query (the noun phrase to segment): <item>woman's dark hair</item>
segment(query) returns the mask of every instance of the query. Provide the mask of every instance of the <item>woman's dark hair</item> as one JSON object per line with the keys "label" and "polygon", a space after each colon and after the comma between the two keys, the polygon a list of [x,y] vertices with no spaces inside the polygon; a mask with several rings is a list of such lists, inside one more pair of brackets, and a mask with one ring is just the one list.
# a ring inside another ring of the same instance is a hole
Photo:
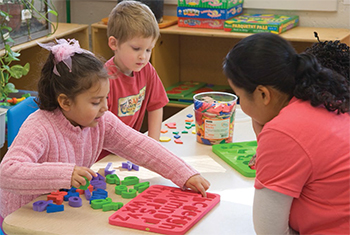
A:
{"label": "woman's dark hair", "polygon": [[42,69],[40,78],[38,84],[38,96],[39,100],[38,102],[39,108],[43,110],[52,111],[59,107],[57,99],[59,94],[63,93],[69,98],[74,100],[77,95],[89,89],[97,82],[101,79],[108,79],[108,75],[103,63],[92,54],[87,53],[75,54],[71,57],[72,61],[72,67],[70,72],[69,69],[62,61],[55,65],[60,75],[60,77],[53,72],[54,68],[54,56],[50,51],[50,54]]}
{"label": "woman's dark hair", "polygon": [[327,110],[332,111],[337,111],[342,113],[349,112],[349,83],[345,77],[329,69],[322,67],[313,55],[306,53],[297,54],[291,44],[281,37],[271,33],[258,33],[245,38],[235,45],[233,49],[226,56],[223,66],[224,73],[228,79],[230,79],[235,86],[242,88],[249,94],[253,93],[258,85],[270,86],[290,96],[305,100],[309,100],[313,106],[324,105]]}

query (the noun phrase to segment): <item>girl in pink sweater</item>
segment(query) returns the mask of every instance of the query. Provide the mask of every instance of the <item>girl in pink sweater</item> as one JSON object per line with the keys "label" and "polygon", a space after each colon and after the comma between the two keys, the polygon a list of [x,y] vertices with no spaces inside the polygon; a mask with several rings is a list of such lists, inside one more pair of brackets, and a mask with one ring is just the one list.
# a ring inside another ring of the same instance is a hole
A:
{"label": "girl in pink sweater", "polygon": [[51,52],[42,70],[41,77],[38,84],[38,104],[40,109],[29,116],[22,126],[18,134],[1,163],[0,168],[0,215],[4,217],[41,195],[63,188],[78,187],[85,184],[85,177],[90,180],[97,174],[90,169],[103,149],[125,158],[137,164],[156,172],[172,181],[181,188],[189,188],[206,196],[206,191],[209,187],[209,182],[202,177],[199,173],[156,141],[124,124],[115,115],[108,111],[107,100],[109,89],[109,79],[103,64],[91,53],[80,48],[78,41],[61,39],[54,43],[42,45]]}

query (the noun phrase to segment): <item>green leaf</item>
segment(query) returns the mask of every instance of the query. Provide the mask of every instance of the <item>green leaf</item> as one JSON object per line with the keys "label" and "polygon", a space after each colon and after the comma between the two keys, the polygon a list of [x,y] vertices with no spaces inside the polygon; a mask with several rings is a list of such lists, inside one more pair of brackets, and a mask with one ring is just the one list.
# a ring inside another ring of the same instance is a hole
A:
{"label": "green leaf", "polygon": [[50,13],[56,16],[57,18],[58,14],[56,11],[50,9],[48,9],[48,13]]}
{"label": "green leaf", "polygon": [[10,13],[8,13],[4,11],[1,11],[0,9],[0,16],[5,18],[11,15],[8,14]]}
{"label": "green leaf", "polygon": [[1,90],[0,95],[1,99],[0,100],[6,99],[7,97],[7,93],[6,95],[3,89],[5,88],[1,88],[0,92]]}
{"label": "green leaf", "polygon": [[12,51],[11,47],[9,45],[5,45],[5,50],[8,51]]}
{"label": "green leaf", "polygon": [[6,42],[11,43],[15,43],[15,41],[10,37],[9,36],[6,40]]}
{"label": "green leaf", "polygon": [[3,24],[0,28],[3,32],[3,30],[11,31],[13,29],[11,27],[4,25]]}
{"label": "green leaf", "polygon": [[4,74],[3,72],[4,78],[4,82],[7,83],[9,79],[9,73],[5,72]]}
{"label": "green leaf", "polygon": [[[8,62],[16,61],[20,61],[20,59],[18,58],[20,55],[21,54],[13,51],[12,50],[11,48],[9,51],[8,49],[8,57],[5,58],[5,62],[10,63]],[[8,46],[7,44],[6,46]]]}
{"label": "green leaf", "polygon": [[15,89],[15,85],[12,83],[7,83],[4,89],[4,90],[7,94],[12,93],[17,93],[18,91],[19,90]]}
{"label": "green leaf", "polygon": [[4,70],[9,72],[11,70],[9,66],[5,65],[3,65]]}
{"label": "green leaf", "polygon": [[31,64],[27,63],[23,66],[23,76],[27,75],[30,69],[30,65]]}
{"label": "green leaf", "polygon": [[9,71],[11,76],[14,78],[18,79],[22,77],[22,76],[27,74],[29,70],[29,69],[24,67],[20,65],[14,65],[14,67],[13,65]]}

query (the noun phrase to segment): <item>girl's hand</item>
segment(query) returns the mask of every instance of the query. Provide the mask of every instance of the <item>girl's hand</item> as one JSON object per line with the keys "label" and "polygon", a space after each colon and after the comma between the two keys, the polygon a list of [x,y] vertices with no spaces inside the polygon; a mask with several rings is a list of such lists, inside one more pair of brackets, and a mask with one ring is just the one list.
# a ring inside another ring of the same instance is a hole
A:
{"label": "girl's hand", "polygon": [[71,182],[71,186],[77,188],[78,188],[81,186],[87,185],[86,184],[86,180],[82,177],[86,177],[90,182],[92,178],[93,177],[97,177],[97,174],[92,170],[90,168],[84,167],[75,166],[72,175]]}
{"label": "girl's hand", "polygon": [[199,174],[191,177],[186,181],[185,186],[185,187],[189,188],[194,191],[198,193],[201,193],[203,197],[206,197],[206,190],[209,188],[210,184],[207,180],[200,175]]}

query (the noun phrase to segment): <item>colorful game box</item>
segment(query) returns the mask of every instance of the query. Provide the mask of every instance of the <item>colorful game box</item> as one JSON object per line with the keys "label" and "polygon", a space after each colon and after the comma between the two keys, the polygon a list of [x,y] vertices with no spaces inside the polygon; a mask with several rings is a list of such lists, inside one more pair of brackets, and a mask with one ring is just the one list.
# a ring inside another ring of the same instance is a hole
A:
{"label": "colorful game box", "polygon": [[232,8],[233,7],[239,4],[243,4],[243,0],[178,0],[178,6],[181,7],[190,7],[207,8],[226,9]]}
{"label": "colorful game box", "polygon": [[253,157],[256,152],[257,146],[257,141],[248,141],[246,142],[231,143],[212,145],[212,151],[222,159],[229,165],[243,175],[247,177],[256,177],[256,171],[248,166],[249,161]]}
{"label": "colorful game box", "polygon": [[292,16],[283,15],[263,14],[242,14],[226,21],[225,20],[224,26],[224,30],[230,32],[256,33],[265,32],[269,32],[273,33],[278,34],[282,33],[294,27],[298,26],[299,22],[299,16],[294,15]]}
{"label": "colorful game box", "polygon": [[178,18],[178,26],[181,27],[203,28],[214,29],[223,29],[225,20],[211,19],[207,19],[183,18]]}
{"label": "colorful game box", "polygon": [[197,18],[206,19],[217,19],[226,20],[242,13],[243,8],[242,4],[240,4],[228,9],[217,9],[205,8],[185,7],[177,7],[177,16],[180,17],[190,18],[194,18],[199,19]]}

